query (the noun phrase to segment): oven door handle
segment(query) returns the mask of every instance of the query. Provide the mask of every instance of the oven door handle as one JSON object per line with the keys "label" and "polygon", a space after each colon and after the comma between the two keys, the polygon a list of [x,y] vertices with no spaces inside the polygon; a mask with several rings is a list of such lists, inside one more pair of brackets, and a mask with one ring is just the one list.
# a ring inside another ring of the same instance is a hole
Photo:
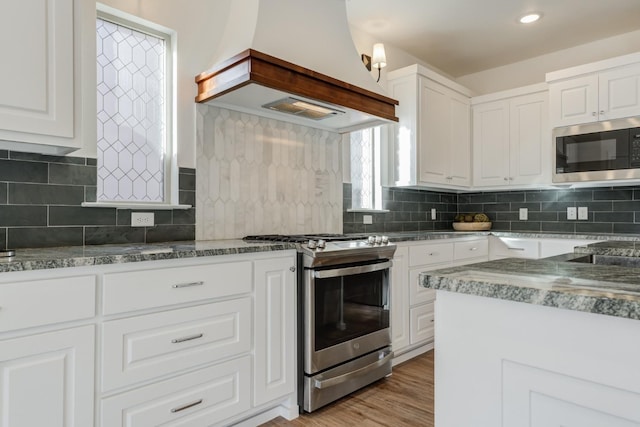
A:
{"label": "oven door handle", "polygon": [[319,279],[359,274],[383,270],[390,268],[392,265],[392,261],[388,261],[380,263],[351,267],[340,268],[336,269],[326,270],[317,270],[313,272],[314,277]]}
{"label": "oven door handle", "polygon": [[351,380],[355,377],[360,377],[386,364],[394,357],[394,351],[390,351],[385,356],[370,364],[356,370],[347,373],[323,380],[315,380],[314,385],[316,389],[326,389],[343,383]]}

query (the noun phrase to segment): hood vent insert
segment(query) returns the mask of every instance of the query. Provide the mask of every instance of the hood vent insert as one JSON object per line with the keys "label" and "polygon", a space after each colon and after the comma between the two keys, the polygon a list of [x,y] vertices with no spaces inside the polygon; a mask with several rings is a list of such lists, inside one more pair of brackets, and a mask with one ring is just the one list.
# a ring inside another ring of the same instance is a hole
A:
{"label": "hood vent insert", "polygon": [[332,108],[327,107],[290,97],[287,97],[261,106],[265,108],[283,113],[290,114],[314,120],[321,120],[341,114],[345,114],[345,112]]}

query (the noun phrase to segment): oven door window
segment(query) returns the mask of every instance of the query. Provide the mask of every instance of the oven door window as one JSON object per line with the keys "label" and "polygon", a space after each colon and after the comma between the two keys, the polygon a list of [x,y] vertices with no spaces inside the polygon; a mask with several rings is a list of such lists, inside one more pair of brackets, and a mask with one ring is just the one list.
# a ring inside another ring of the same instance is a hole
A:
{"label": "oven door window", "polygon": [[314,296],[315,350],[318,351],[389,327],[388,269],[366,273],[319,279],[315,277]]}

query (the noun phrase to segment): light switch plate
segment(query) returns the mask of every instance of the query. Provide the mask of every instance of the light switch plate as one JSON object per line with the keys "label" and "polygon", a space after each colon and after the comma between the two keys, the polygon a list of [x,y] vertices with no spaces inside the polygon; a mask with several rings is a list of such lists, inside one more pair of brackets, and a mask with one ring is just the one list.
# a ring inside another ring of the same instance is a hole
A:
{"label": "light switch plate", "polygon": [[567,207],[567,220],[576,220],[577,218],[577,208],[575,207]]}
{"label": "light switch plate", "polygon": [[524,221],[528,220],[528,208],[519,208],[519,220],[524,220]]}
{"label": "light switch plate", "polygon": [[363,224],[368,225],[368,224],[372,224],[372,215],[363,215]]}
{"label": "light switch plate", "polygon": [[431,220],[436,220],[436,208],[432,208],[431,211]]}
{"label": "light switch plate", "polygon": [[588,220],[589,215],[588,214],[588,207],[578,207],[578,220]]}

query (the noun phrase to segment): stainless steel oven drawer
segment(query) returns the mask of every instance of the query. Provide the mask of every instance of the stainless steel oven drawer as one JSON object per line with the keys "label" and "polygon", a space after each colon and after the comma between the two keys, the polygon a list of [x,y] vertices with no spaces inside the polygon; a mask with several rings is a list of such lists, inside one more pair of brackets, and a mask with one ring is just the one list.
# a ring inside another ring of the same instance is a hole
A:
{"label": "stainless steel oven drawer", "polygon": [[303,410],[311,412],[331,402],[391,374],[393,354],[389,346],[313,376],[304,376],[304,399]]}

